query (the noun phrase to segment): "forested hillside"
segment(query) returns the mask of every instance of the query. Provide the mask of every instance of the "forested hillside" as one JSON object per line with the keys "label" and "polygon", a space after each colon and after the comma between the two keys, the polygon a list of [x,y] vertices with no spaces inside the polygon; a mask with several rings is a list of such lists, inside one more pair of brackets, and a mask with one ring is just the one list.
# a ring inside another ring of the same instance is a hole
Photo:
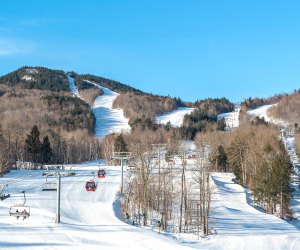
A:
{"label": "forested hillside", "polygon": [[183,126],[179,129],[180,135],[181,133],[182,138],[191,139],[195,137],[197,132],[207,132],[215,130],[224,130],[226,125],[224,120],[217,121],[218,116],[220,113],[231,112],[234,108],[234,104],[229,101],[229,100],[225,98],[218,99],[218,98],[214,99],[210,98],[208,99],[196,101],[194,105],[195,109],[190,115],[186,115],[184,119]]}
{"label": "forested hillside", "polygon": [[151,95],[147,94],[141,94],[137,95],[133,93],[122,94],[122,95],[118,96],[114,103],[114,108],[122,108],[126,117],[130,119],[129,122],[130,126],[134,129],[139,128],[143,130],[146,129],[153,129],[156,127],[155,122],[155,117],[160,114],[171,111],[183,104],[175,98]]}
{"label": "forested hillside", "polygon": [[[99,144],[94,138],[94,134],[95,118],[89,105],[85,102],[73,96],[69,89],[69,84],[66,76],[63,71],[52,70],[41,67],[24,67],[0,78],[0,119],[1,135],[5,143],[2,144],[0,151],[2,162],[14,161],[18,160],[23,161],[30,161],[30,154],[26,147],[26,139],[32,128],[36,125],[40,133],[40,141],[47,137],[51,146],[52,153],[47,162],[48,163],[69,163],[93,159],[98,157],[100,151]],[[37,162],[42,163],[43,159],[37,156]]]}
{"label": "forested hillside", "polygon": [[29,89],[33,89],[48,90],[57,92],[62,91],[69,91],[69,86],[67,78],[64,72],[60,70],[54,70],[43,67],[29,67],[25,66],[4,76],[0,77],[0,84],[6,84],[7,86],[14,87],[19,86],[23,88]]}

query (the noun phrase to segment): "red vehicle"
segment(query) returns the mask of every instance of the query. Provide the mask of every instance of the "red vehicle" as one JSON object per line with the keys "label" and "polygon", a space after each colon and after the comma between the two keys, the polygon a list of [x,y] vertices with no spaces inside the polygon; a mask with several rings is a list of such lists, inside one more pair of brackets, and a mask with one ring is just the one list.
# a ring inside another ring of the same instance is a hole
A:
{"label": "red vehicle", "polygon": [[86,191],[90,192],[94,192],[95,191],[97,187],[94,181],[92,180],[86,182],[86,186],[84,187],[86,187]]}
{"label": "red vehicle", "polygon": [[104,169],[100,169],[99,171],[98,169],[98,178],[105,178],[106,174],[106,171]]}

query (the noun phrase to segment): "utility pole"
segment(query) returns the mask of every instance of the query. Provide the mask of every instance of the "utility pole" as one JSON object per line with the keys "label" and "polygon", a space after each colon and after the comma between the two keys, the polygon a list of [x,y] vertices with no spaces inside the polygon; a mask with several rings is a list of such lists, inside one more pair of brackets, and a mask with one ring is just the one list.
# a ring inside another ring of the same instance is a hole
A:
{"label": "utility pole", "polygon": [[61,184],[61,177],[60,173],[58,173],[57,184],[57,205],[56,220],[55,222],[59,224],[60,222],[60,200]]}
{"label": "utility pole", "polygon": [[131,158],[131,154],[133,153],[129,152],[113,152],[113,154],[112,158],[115,159],[119,159],[121,162],[121,172],[122,170],[121,179],[121,194],[123,194],[124,184],[123,185],[124,179],[123,160],[125,159],[129,159]]}

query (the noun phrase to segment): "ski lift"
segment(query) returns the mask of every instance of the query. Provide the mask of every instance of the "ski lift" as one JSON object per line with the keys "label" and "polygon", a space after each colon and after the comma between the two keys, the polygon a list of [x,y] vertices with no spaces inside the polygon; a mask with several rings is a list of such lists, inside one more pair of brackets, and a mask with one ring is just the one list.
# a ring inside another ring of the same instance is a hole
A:
{"label": "ski lift", "polygon": [[10,216],[13,216],[19,218],[19,217],[23,217],[23,219],[28,218],[30,215],[30,207],[26,205],[25,206],[26,202],[25,191],[22,191],[22,192],[24,196],[24,200],[23,204],[11,206],[9,212]]}
{"label": "ski lift", "polygon": [[46,181],[42,186],[42,191],[57,191],[57,183],[54,179],[54,181],[48,181],[48,174],[46,177]]}
{"label": "ski lift", "polygon": [[90,180],[86,182],[86,187],[85,185],[86,191],[90,192],[94,192],[96,190],[97,186],[93,180]]}
{"label": "ski lift", "polygon": [[99,169],[98,172],[98,178],[105,178],[106,175],[106,171],[103,169]]}

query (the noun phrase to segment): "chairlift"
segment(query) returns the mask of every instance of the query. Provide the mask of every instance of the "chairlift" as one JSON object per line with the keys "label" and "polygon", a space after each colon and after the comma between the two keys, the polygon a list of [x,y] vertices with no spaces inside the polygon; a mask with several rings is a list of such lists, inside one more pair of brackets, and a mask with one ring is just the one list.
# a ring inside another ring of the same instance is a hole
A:
{"label": "chairlift", "polygon": [[57,184],[56,180],[52,181],[48,181],[48,176],[46,176],[46,181],[42,186],[42,191],[57,191]]}
{"label": "chairlift", "polygon": [[86,182],[86,187],[85,185],[86,191],[90,192],[94,192],[96,190],[97,186],[94,181],[95,180],[90,180]]}
{"label": "chairlift", "polygon": [[98,172],[98,178],[105,178],[106,175],[106,171],[103,169],[99,169]]}
{"label": "chairlift", "polygon": [[30,207],[27,205],[25,205],[26,203],[25,191],[22,192],[24,196],[24,200],[23,204],[11,206],[9,210],[10,217],[11,216],[17,217],[17,220],[19,217],[23,217],[23,219],[28,218],[30,215]]}

